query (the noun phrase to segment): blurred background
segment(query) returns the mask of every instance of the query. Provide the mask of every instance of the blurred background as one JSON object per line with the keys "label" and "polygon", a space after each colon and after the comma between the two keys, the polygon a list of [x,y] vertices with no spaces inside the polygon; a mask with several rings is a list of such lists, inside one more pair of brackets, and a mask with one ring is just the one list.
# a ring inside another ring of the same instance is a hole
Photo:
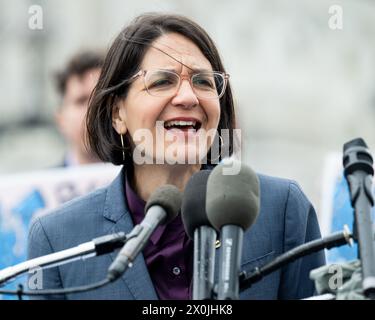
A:
{"label": "blurred background", "polygon": [[[52,78],[53,73],[63,67],[68,59],[80,49],[107,49],[120,30],[138,14],[153,11],[173,12],[183,14],[197,21],[210,33],[220,50],[235,94],[239,123],[242,133],[242,159],[261,173],[296,179],[320,213],[323,173],[327,155],[333,152],[341,152],[343,143],[358,136],[363,137],[371,148],[375,150],[375,3],[371,0],[332,1],[328,0],[208,0],[204,1],[148,0],[127,1],[123,0],[20,0],[14,1],[0,0],[0,174],[31,171],[51,167],[60,162],[65,150],[64,141],[56,129],[53,119],[59,100]],[[42,13],[42,25],[32,24],[39,7]],[[341,11],[342,21],[335,19]]]}

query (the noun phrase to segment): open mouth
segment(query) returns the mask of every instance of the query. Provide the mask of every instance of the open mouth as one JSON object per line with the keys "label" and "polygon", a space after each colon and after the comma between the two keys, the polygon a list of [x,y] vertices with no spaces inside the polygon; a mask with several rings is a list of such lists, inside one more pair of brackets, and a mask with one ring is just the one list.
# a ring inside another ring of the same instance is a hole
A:
{"label": "open mouth", "polygon": [[202,125],[201,122],[193,120],[191,121],[171,120],[172,121],[167,121],[164,123],[164,127],[166,130],[177,129],[184,131],[193,130],[197,131],[198,130],[200,129]]}

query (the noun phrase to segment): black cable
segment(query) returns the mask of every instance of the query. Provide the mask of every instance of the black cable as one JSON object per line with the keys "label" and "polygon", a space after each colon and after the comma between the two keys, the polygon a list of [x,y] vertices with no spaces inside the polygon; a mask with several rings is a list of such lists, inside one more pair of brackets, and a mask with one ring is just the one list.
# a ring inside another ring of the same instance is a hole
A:
{"label": "black cable", "polygon": [[78,293],[92,290],[97,289],[111,283],[111,281],[107,278],[105,279],[90,285],[87,285],[75,287],[64,289],[50,289],[44,290],[26,291],[22,291],[22,287],[19,287],[17,291],[9,290],[0,290],[0,294],[15,295],[19,296],[19,297],[23,295],[33,296],[42,295],[48,295],[69,294]]}
{"label": "black cable", "polygon": [[22,300],[23,292],[24,292],[23,290],[23,286],[22,284],[18,284],[18,288],[16,292],[17,292],[18,298],[20,300]]}
{"label": "black cable", "polygon": [[273,272],[287,264],[293,262],[299,258],[324,249],[329,249],[333,247],[341,246],[347,244],[351,244],[352,239],[352,235],[349,231],[345,225],[344,231],[337,232],[331,235],[321,239],[314,240],[296,247],[285,253],[277,257],[271,262],[262,267],[256,267],[248,276],[246,272],[242,272],[240,275],[240,291],[247,289],[254,283],[260,280],[265,276]]}
{"label": "black cable", "polygon": [[[107,278],[101,281],[88,285],[75,287],[63,289],[52,289],[29,291],[23,291],[22,283],[18,285],[18,289],[16,291],[12,290],[0,290],[0,294],[13,295],[17,295],[21,301],[23,295],[33,296],[40,295],[46,295],[69,294],[83,292],[92,290],[97,289],[106,285],[112,282],[113,280]],[[116,248],[120,247],[119,244],[122,246],[131,239],[136,237],[136,235],[128,236],[130,237],[125,236],[121,231],[120,233],[101,237],[94,240],[96,249],[99,255],[111,252],[112,248]]]}

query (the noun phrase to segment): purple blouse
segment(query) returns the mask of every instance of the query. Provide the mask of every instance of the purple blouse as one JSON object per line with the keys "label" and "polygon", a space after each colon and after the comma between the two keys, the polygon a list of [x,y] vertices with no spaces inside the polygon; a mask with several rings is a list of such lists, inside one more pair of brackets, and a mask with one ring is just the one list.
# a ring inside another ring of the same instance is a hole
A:
{"label": "purple blouse", "polygon": [[[186,234],[184,228],[180,214],[172,221],[166,225],[159,226],[151,236],[150,240],[146,245],[143,251],[143,255],[152,281],[159,299],[164,299],[184,300],[191,299],[193,262],[193,243]],[[134,224],[139,224],[143,220],[145,203],[135,192],[130,185],[127,177],[126,182],[125,190],[128,207],[133,219]]]}

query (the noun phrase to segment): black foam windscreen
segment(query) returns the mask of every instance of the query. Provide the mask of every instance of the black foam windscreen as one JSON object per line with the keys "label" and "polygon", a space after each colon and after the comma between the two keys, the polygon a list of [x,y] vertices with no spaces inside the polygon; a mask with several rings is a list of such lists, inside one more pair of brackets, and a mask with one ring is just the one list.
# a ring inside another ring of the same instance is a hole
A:
{"label": "black foam windscreen", "polygon": [[162,207],[167,212],[167,217],[165,218],[164,223],[167,223],[173,220],[177,216],[179,212],[181,207],[182,197],[181,193],[176,186],[172,185],[164,185],[156,189],[147,202],[145,208],[145,214],[147,214],[148,209],[154,205],[158,205]]}
{"label": "black foam windscreen", "polygon": [[194,230],[199,227],[203,225],[211,226],[211,224],[207,217],[206,210],[206,193],[207,181],[209,176],[211,172],[210,170],[201,170],[193,175],[188,182],[185,188],[183,197],[182,201],[181,214],[182,219],[186,232],[190,238],[194,238]]}
{"label": "black foam windscreen", "polygon": [[244,230],[248,229],[255,221],[259,212],[260,202],[260,197],[259,180],[255,172],[248,166],[236,160],[230,159],[231,165],[240,168],[238,174],[225,174],[228,163],[226,164],[220,163],[211,173],[207,182],[206,209],[208,218],[214,227],[219,231],[223,225],[235,225],[239,226]]}
{"label": "black foam windscreen", "polygon": [[343,149],[344,152],[346,152],[349,148],[354,147],[361,147],[368,148],[366,143],[365,142],[362,138],[358,138],[351,140],[344,144]]}

